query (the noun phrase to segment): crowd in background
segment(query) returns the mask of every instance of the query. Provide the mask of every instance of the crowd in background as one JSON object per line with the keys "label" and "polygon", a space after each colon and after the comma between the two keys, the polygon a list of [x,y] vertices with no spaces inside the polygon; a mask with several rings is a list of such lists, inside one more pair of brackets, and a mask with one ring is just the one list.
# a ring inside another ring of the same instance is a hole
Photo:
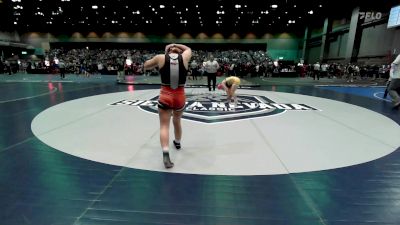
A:
{"label": "crowd in background", "polygon": [[389,77],[390,65],[359,65],[350,63],[346,64],[336,63],[321,63],[317,62],[314,64],[299,64],[297,68],[299,76],[303,77],[308,76],[318,80],[320,77],[333,78],[338,78],[347,79],[347,81],[352,82],[356,79],[362,79],[369,78],[374,79],[379,78],[383,78],[387,79]]}
{"label": "crowd in background", "polygon": [[[213,51],[193,50],[193,55],[190,65],[191,75],[195,76],[200,75],[204,72],[204,62],[213,57],[219,63],[218,76],[225,75],[235,75],[241,77],[251,76],[252,77],[284,77],[288,76],[307,77],[312,77],[317,80],[321,77],[332,78],[344,78],[351,82],[355,79],[372,78],[388,78],[390,67],[389,65],[366,65],[331,63],[326,63],[302,64],[291,61],[273,61],[268,55],[267,51],[217,50]],[[143,62],[157,54],[162,54],[164,52],[148,50],[120,49],[90,49],[85,48],[81,49],[63,50],[65,49],[52,49],[48,51],[43,59],[7,60],[0,61],[0,72],[10,74],[18,72],[23,72],[36,74],[41,73],[58,73],[61,67],[66,73],[81,74],[88,76],[92,74],[112,74],[116,75],[120,73],[127,75],[158,75],[157,70],[151,71],[143,71]]]}

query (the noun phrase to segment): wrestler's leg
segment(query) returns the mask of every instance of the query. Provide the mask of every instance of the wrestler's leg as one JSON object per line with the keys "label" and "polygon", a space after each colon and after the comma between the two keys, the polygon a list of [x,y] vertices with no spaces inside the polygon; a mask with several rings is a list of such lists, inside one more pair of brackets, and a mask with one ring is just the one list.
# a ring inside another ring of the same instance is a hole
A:
{"label": "wrestler's leg", "polygon": [[233,98],[235,106],[235,108],[237,104],[237,100],[236,91],[238,86],[235,84],[234,83],[230,89],[232,98]]}
{"label": "wrestler's leg", "polygon": [[171,115],[171,111],[173,110],[169,110],[161,109],[159,108],[160,127],[160,140],[161,146],[163,151],[168,151],[169,143],[169,127]]}
{"label": "wrestler's leg", "polygon": [[181,118],[183,113],[183,111],[173,111],[173,119],[174,133],[175,137],[174,144],[177,149],[180,149],[181,147],[180,143],[182,136]]}
{"label": "wrestler's leg", "polygon": [[230,88],[228,88],[226,89],[227,99],[227,103],[230,103],[232,98],[231,93],[231,92]]}
{"label": "wrestler's leg", "polygon": [[182,136],[182,134],[181,119],[183,112],[181,111],[173,111],[173,122],[174,128],[175,140],[180,141]]}
{"label": "wrestler's leg", "polygon": [[164,164],[166,168],[172,168],[174,164],[170,161],[169,154],[169,129],[171,114],[172,110],[168,109],[163,109],[159,108],[160,128],[160,141],[163,153],[163,158]]}

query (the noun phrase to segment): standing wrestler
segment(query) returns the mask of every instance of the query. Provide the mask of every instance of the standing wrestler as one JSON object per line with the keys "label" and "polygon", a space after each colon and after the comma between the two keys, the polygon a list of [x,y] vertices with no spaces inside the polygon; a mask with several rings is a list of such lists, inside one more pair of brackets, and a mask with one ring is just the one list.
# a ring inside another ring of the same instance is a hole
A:
{"label": "standing wrestler", "polygon": [[387,89],[390,96],[391,96],[393,105],[393,108],[396,109],[400,108],[400,53],[392,63],[391,65],[390,78],[390,84],[389,84]]}
{"label": "standing wrestler", "polygon": [[144,63],[144,69],[149,70],[158,67],[161,75],[161,88],[158,103],[158,108],[160,123],[160,139],[163,155],[163,161],[165,168],[170,168],[174,166],[173,162],[171,162],[169,155],[169,128],[172,114],[175,139],[173,142],[177,150],[181,148],[181,140],[182,134],[181,119],[185,105],[186,99],[184,89],[188,69],[188,65],[192,55],[192,52],[190,48],[181,44],[168,44],[165,49],[165,54],[159,54]]}
{"label": "standing wrestler", "polygon": [[227,95],[227,100],[229,104],[233,99],[233,101],[236,108],[237,105],[237,97],[235,92],[240,84],[240,78],[239,78],[235,76],[231,76],[226,78],[218,85],[218,89],[224,89]]}

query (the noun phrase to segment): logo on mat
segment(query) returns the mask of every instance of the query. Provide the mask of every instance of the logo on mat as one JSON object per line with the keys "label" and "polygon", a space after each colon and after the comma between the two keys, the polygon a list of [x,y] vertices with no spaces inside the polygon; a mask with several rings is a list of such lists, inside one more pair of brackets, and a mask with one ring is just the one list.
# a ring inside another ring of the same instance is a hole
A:
{"label": "logo on mat", "polygon": [[[227,102],[227,95],[195,94],[197,95],[190,94],[186,94],[186,107],[184,111],[183,118],[186,119],[206,123],[216,123],[228,121],[248,119],[251,118],[263,117],[280,114],[286,111],[312,111],[319,110],[306,104],[294,103],[277,103],[264,96],[248,95],[238,95],[238,101],[236,105],[232,102]],[[110,104],[114,106],[125,105],[138,107],[142,110],[157,114],[158,112],[157,104],[158,96],[147,100],[123,100]]]}

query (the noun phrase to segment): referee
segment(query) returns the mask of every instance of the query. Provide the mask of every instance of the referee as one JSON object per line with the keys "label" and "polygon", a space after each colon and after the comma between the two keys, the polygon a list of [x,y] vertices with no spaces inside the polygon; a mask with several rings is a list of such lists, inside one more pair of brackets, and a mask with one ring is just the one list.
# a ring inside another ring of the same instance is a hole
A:
{"label": "referee", "polygon": [[210,55],[209,60],[205,62],[205,66],[204,64],[205,69],[205,73],[207,77],[207,85],[210,92],[211,90],[211,81],[213,82],[213,86],[212,87],[213,91],[215,91],[216,83],[216,75],[218,68],[219,70],[219,65],[217,61],[214,59],[213,55]]}

